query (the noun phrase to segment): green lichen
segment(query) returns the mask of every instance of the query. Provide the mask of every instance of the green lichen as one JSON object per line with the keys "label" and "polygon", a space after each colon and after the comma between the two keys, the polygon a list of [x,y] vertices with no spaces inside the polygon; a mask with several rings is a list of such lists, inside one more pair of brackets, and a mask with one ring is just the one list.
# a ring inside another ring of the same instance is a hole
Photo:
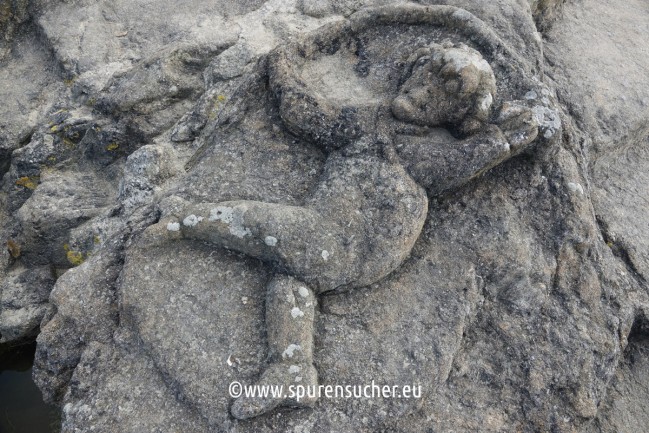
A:
{"label": "green lichen", "polygon": [[85,259],[84,258],[83,253],[74,251],[68,251],[67,254],[67,258],[70,263],[74,266],[78,266],[82,264],[83,263]]}
{"label": "green lichen", "polygon": [[113,152],[119,149],[119,144],[114,142],[112,143],[111,143],[105,148],[109,151]]}
{"label": "green lichen", "polygon": [[21,177],[15,181],[15,184],[31,190],[35,190],[37,188],[39,180],[40,180],[39,176],[33,176],[29,177],[25,176],[26,177]]}
{"label": "green lichen", "polygon": [[76,143],[68,138],[63,136],[62,141],[66,146],[71,148],[76,146]]}
{"label": "green lichen", "polygon": [[218,94],[213,104],[213,106],[209,113],[208,112],[208,117],[210,120],[214,120],[217,116],[220,111],[221,107],[221,104],[225,102],[227,99],[226,95]]}
{"label": "green lichen", "polygon": [[68,244],[64,244],[63,248],[66,252],[66,255],[68,262],[74,266],[78,266],[82,264],[85,260],[86,258],[82,252],[76,251],[71,249]]}
{"label": "green lichen", "polygon": [[11,256],[15,259],[19,258],[21,254],[21,249],[20,245],[11,239],[10,238],[7,242],[7,248]]}

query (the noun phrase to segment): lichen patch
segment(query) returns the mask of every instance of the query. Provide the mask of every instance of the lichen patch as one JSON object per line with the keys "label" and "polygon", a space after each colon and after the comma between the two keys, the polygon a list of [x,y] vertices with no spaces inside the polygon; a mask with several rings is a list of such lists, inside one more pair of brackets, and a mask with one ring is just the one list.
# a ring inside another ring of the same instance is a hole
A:
{"label": "lichen patch", "polygon": [[301,346],[296,344],[290,344],[287,348],[282,354],[283,359],[284,358],[291,358],[294,356],[294,352],[297,351],[301,351]]}
{"label": "lichen patch", "polygon": [[231,223],[233,219],[233,209],[230,207],[218,206],[210,210],[210,215],[208,220],[212,222],[219,220],[227,224]]}
{"label": "lichen patch", "polygon": [[195,226],[203,220],[203,217],[196,217],[198,216],[192,214],[188,216],[183,220],[183,224],[188,227],[193,227]]}
{"label": "lichen patch", "polygon": [[243,223],[243,218],[245,211],[225,206],[217,206],[211,210],[208,220],[212,222],[217,221],[221,221],[229,226],[229,232],[234,236],[241,238],[252,234],[249,228],[246,228]]}

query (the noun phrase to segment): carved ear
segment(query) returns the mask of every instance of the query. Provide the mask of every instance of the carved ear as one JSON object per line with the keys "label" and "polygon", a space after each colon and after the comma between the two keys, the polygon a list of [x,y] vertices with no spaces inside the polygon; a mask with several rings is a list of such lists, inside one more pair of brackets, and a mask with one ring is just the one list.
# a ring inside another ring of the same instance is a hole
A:
{"label": "carved ear", "polygon": [[414,68],[418,61],[425,59],[430,59],[433,51],[430,47],[424,47],[418,49],[408,57],[405,63],[401,76],[399,80],[398,85],[400,87],[405,83],[412,74]]}

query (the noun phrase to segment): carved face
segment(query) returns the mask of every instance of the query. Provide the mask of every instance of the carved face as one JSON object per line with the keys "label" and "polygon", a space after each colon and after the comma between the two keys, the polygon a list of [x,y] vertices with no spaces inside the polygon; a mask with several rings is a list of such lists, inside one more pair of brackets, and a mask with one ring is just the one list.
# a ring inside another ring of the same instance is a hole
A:
{"label": "carved face", "polygon": [[417,51],[409,60],[411,67],[410,74],[401,87],[398,95],[392,102],[392,113],[400,120],[424,126],[458,126],[467,121],[475,121],[482,122],[487,120],[496,90],[495,78],[489,65],[478,52],[461,43],[458,47],[448,44],[442,45],[435,44],[428,48]]}

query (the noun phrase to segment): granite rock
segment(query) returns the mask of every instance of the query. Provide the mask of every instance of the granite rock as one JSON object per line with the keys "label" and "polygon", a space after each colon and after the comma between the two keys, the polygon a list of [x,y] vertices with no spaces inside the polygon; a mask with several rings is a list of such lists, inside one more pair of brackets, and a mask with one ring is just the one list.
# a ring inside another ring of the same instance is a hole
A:
{"label": "granite rock", "polygon": [[[380,0],[158,1],[0,1],[0,95],[0,241],[0,343],[38,341],[34,377],[46,400],[61,406],[63,432],[379,432],[486,431],[635,432],[646,426],[649,335],[647,143],[649,10],[640,0],[628,2],[424,0],[409,3]],[[275,382],[279,385],[410,386],[421,393],[410,398],[235,399],[229,384],[255,385]]]}

